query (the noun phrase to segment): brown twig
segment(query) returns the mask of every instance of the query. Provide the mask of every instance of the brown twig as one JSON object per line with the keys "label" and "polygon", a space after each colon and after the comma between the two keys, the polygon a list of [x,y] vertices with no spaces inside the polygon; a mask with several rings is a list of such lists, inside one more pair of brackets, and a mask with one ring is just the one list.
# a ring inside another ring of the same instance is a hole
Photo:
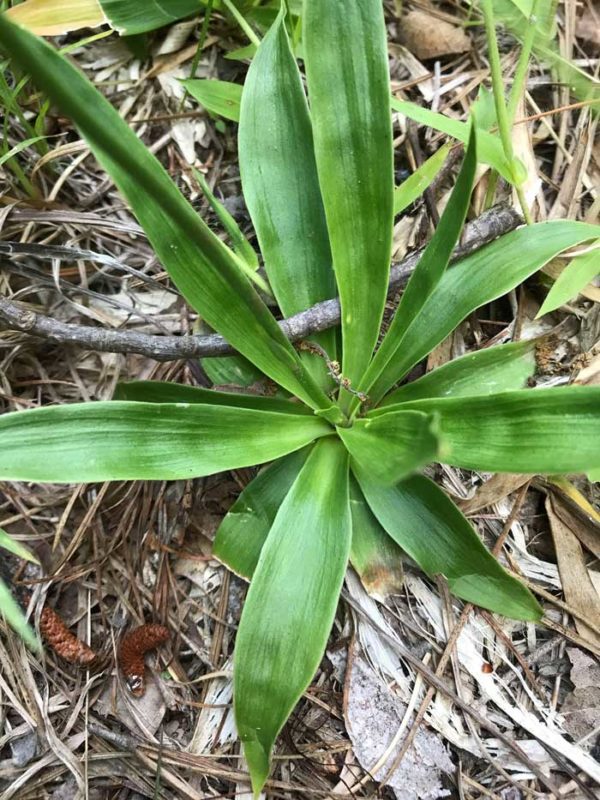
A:
{"label": "brown twig", "polygon": [[[219,334],[199,336],[161,336],[63,323],[0,297],[0,328],[22,332],[61,344],[70,344],[99,352],[135,353],[160,361],[223,356],[236,353],[230,344]],[[453,252],[452,262],[459,260],[519,226],[523,222],[517,211],[507,206],[496,206],[466,225],[462,242]],[[278,323],[288,339],[294,342],[337,325],[340,320],[340,306],[337,297],[319,303],[300,313]],[[391,268],[388,295],[392,295],[406,284],[423,251],[419,250]]]}

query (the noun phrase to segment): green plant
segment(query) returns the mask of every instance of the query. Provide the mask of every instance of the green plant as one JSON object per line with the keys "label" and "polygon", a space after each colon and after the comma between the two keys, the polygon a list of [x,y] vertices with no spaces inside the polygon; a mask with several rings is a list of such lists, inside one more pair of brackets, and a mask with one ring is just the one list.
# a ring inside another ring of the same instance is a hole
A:
{"label": "green plant", "polygon": [[469,469],[554,473],[599,469],[600,388],[521,390],[535,370],[535,343],[515,343],[465,356],[408,385],[393,388],[472,311],[511,290],[560,252],[599,235],[597,227],[563,220],[519,229],[446,269],[467,212],[476,162],[478,133],[471,127],[465,158],[448,206],[407,287],[389,329],[376,350],[387,290],[394,210],[393,159],[385,29],[380,0],[305,1],[303,42],[311,115],[281,13],[262,42],[248,74],[241,101],[239,142],[242,182],[272,292],[285,316],[340,293],[342,328],[316,334],[298,350],[289,343],[248,276],[250,266],[213,234],[180,194],[163,169],[95,88],[50,46],[0,17],[0,43],[73,122],[130,204],[174,282],[193,308],[252,364],[281,387],[283,396],[269,398],[140,381],[120,386],[117,400],[37,409],[0,416],[0,479],[58,482],[186,478],[272,461],[251,483],[222,522],[214,544],[215,555],[251,582],[235,647],[235,714],[256,793],[265,784],[274,740],[317,669],[332,623],[349,558],[367,581],[381,565],[394,566],[401,547],[431,576],[444,575],[456,596],[525,621],[538,619],[542,610],[528,590],[490,555],[467,520],[435,483],[417,471],[435,460]]}
{"label": "green plant", "polygon": [[600,273],[600,251],[596,242],[589,251],[574,258],[565,266],[548,293],[538,313],[538,317],[555,310],[576,296]]}
{"label": "green plant", "polygon": [[[8,584],[0,578],[0,611],[6,620],[28,645],[34,650],[39,649],[39,643],[34,633],[27,623],[25,616],[19,604],[12,594]],[[4,530],[0,528],[0,549],[4,550],[21,559],[37,564],[39,563],[36,557],[31,554],[29,550],[7,534]]]}

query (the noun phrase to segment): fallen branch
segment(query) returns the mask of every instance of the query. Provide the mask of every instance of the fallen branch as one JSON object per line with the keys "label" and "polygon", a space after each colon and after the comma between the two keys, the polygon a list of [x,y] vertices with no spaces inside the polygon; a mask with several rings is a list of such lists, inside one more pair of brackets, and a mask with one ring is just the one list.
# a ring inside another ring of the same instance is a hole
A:
{"label": "fallen branch", "polygon": [[[222,336],[215,334],[196,336],[162,336],[63,323],[0,297],[0,328],[22,332],[61,344],[69,344],[95,351],[143,355],[158,361],[169,361],[181,359],[214,357],[234,354],[236,352]],[[452,262],[457,261],[522,224],[521,217],[513,208],[496,206],[465,226],[462,243],[454,250]],[[340,321],[340,306],[338,298],[321,302],[302,312],[279,322],[281,329],[290,341],[297,341],[337,325]],[[388,296],[392,295],[406,284],[420,257],[422,249],[410,255],[391,269]]]}

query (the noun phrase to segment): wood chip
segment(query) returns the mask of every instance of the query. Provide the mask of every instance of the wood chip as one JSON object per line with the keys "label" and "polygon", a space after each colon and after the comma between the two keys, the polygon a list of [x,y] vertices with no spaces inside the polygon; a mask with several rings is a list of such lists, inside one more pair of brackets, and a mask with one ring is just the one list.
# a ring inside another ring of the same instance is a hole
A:
{"label": "wood chip", "polygon": [[553,510],[563,523],[573,532],[580,542],[591,554],[600,560],[600,522],[568,496],[559,491],[551,490]]}

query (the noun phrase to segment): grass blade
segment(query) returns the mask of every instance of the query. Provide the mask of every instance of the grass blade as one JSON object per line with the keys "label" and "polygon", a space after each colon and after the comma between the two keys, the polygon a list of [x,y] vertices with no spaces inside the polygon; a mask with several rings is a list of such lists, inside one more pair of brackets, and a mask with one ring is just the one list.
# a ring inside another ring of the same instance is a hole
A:
{"label": "grass blade", "polygon": [[564,268],[554,283],[536,317],[540,317],[555,310],[577,296],[581,290],[600,273],[600,247],[576,257]]}
{"label": "grass blade", "polygon": [[4,617],[8,623],[23,640],[32,651],[37,652],[40,650],[40,645],[33,631],[27,622],[20,606],[14,598],[10,590],[4,582],[0,579],[0,612]]}
{"label": "grass blade", "polygon": [[[257,254],[224,204],[219,201],[211,189],[204,175],[192,166],[192,172],[210,206],[229,235],[234,250],[247,266],[250,272],[249,276],[259,268],[259,263]],[[270,293],[268,286],[262,280],[258,287]]]}
{"label": "grass blade", "polygon": [[[300,74],[291,50],[285,26],[285,17],[283,9],[262,42],[248,72],[243,91],[239,132],[240,169],[245,200],[254,224],[271,287],[284,316],[289,317],[335,295],[336,289],[327,229],[314,154],[312,128]],[[306,367],[322,385],[327,386],[324,362],[307,353],[303,358]],[[326,351],[330,359],[336,359],[336,332],[332,330],[313,337]]]}
{"label": "grass blade", "polygon": [[[402,101],[392,98],[391,104],[392,109],[423,125],[445,133],[455,139],[467,145],[469,137],[469,124],[449,117],[443,114],[422,107],[408,101]],[[521,170],[516,173],[507,160],[499,136],[495,135],[483,130],[478,130],[478,157],[480,161],[491,166],[506,180],[513,184],[522,182],[525,175]]]}
{"label": "grass blade", "polygon": [[245,200],[256,230],[269,280],[284,316],[290,316],[335,295],[335,277],[333,272],[326,223],[314,154],[311,122],[299,72],[290,47],[285,27],[284,14],[280,13],[262,42],[248,72],[243,91],[239,135],[240,169]]}
{"label": "grass blade", "polygon": [[439,173],[451,148],[451,145],[445,145],[440,148],[408,177],[408,178],[395,188],[394,195],[394,216],[400,213],[424,193]]}
{"label": "grass blade", "polygon": [[131,381],[117,384],[113,399],[140,402],[165,403],[188,403],[261,410],[269,412],[289,414],[297,414],[301,416],[312,416],[310,409],[305,405],[287,400],[240,392],[226,392],[189,386],[170,382],[154,381]]}
{"label": "grass blade", "polygon": [[469,142],[460,172],[448,203],[433,235],[409,280],[391,324],[364,378],[363,390],[367,391],[390,362],[395,360],[398,352],[402,347],[402,340],[412,321],[416,319],[427,300],[439,283],[447,267],[454,247],[458,239],[464,223],[469,205],[477,161],[476,150],[476,126],[472,124]]}
{"label": "grass blade", "polygon": [[18,541],[14,539],[0,527],[0,548],[1,548],[24,560],[38,564],[40,563],[37,557],[30,552],[28,548],[27,548]]}

